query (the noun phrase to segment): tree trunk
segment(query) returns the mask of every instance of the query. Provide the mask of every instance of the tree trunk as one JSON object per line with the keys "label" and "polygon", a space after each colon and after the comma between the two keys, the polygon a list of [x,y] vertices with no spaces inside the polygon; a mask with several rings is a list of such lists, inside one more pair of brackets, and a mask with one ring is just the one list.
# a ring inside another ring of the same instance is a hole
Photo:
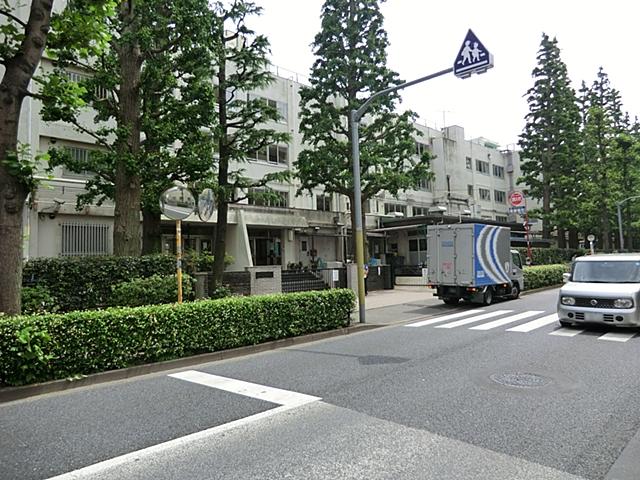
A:
{"label": "tree trunk", "polygon": [[577,249],[579,245],[578,230],[575,228],[570,228],[569,231],[569,248],[576,249]]}
{"label": "tree trunk", "polygon": [[6,59],[5,70],[0,86],[0,250],[2,257],[0,264],[0,311],[10,315],[20,313],[23,251],[22,217],[30,179],[14,176],[4,163],[17,161],[9,158],[16,154],[18,142],[18,124],[23,100],[34,73],[41,59],[46,42],[53,2],[44,0],[32,0],[30,14],[24,31],[25,36],[16,55]]}
{"label": "tree trunk", "polygon": [[[227,121],[226,75],[226,55],[222,52],[218,61],[218,118],[220,137],[218,141],[219,160],[218,171],[218,182],[217,221],[215,233],[214,246],[213,287],[217,288],[223,284],[224,267],[224,259],[226,252],[226,237],[228,217],[228,204],[235,192],[228,192],[228,181],[229,159],[230,153],[227,144],[227,134],[228,130]],[[224,45],[224,28],[221,32],[221,45]]]}
{"label": "tree trunk", "polygon": [[143,236],[142,253],[143,255],[150,254],[161,253],[162,249],[161,236],[161,214],[153,209],[147,208],[143,208],[142,215],[143,213]]}
{"label": "tree trunk", "polygon": [[558,227],[557,231],[558,239],[558,247],[562,249],[568,248],[567,247],[567,245],[565,233],[565,229],[561,227]]}
{"label": "tree trunk", "polygon": [[120,14],[124,24],[123,41],[119,51],[121,67],[120,100],[120,109],[118,126],[123,132],[117,142],[118,161],[116,167],[115,186],[114,237],[113,235],[114,254],[124,256],[139,256],[141,252],[141,230],[140,219],[141,197],[141,179],[136,167],[137,156],[140,149],[140,83],[142,59],[137,37],[134,7],[134,0],[122,2]]}
{"label": "tree trunk", "polygon": [[551,207],[550,203],[551,197],[551,190],[550,186],[545,179],[545,183],[543,187],[543,211],[544,213],[542,234],[544,239],[549,239],[551,236],[551,227],[549,221],[549,215],[551,211]]}
{"label": "tree trunk", "polygon": [[601,218],[602,238],[603,242],[601,248],[607,251],[611,248],[610,237],[610,228],[609,221],[610,221],[607,210],[603,208],[601,211]]}

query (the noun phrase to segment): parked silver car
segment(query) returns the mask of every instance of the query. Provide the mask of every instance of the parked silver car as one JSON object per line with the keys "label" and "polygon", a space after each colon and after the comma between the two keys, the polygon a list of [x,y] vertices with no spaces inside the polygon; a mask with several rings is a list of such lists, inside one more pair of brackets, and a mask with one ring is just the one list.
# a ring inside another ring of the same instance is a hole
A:
{"label": "parked silver car", "polygon": [[573,323],[593,323],[631,327],[640,326],[640,312],[638,305],[640,298],[640,254],[605,254],[580,257],[573,262],[570,274],[566,274],[566,282],[560,289],[557,311],[560,324],[567,326]]}

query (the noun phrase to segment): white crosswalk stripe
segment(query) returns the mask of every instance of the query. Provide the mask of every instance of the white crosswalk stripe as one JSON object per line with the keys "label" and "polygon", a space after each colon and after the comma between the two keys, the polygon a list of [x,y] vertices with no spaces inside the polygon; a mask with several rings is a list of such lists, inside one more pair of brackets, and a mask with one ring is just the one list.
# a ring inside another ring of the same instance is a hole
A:
{"label": "white crosswalk stripe", "polygon": [[[433,325],[433,328],[446,329],[451,329],[475,323],[476,325],[468,327],[469,330],[484,331],[492,330],[533,317],[538,317],[524,323],[520,323],[504,330],[509,332],[528,333],[558,322],[558,313],[545,314],[543,310],[528,310],[510,315],[514,310],[499,310],[487,312],[483,309],[461,310],[454,313],[428,318],[424,320],[404,325],[406,327],[420,327]],[[599,336],[598,340],[613,342],[624,343],[635,337],[640,338],[640,334],[635,330],[631,332],[623,331],[609,332]],[[575,337],[585,332],[585,329],[573,327],[562,327],[555,329],[547,334],[562,337]],[[494,319],[485,323],[477,323],[489,319]],[[420,316],[414,319],[419,320]]]}
{"label": "white crosswalk stripe", "polygon": [[584,332],[584,330],[573,328],[567,328],[563,327],[549,333],[551,335],[558,336],[573,337],[583,332]]}
{"label": "white crosswalk stripe", "polygon": [[490,312],[464,319],[442,325],[437,326],[434,328],[448,328],[446,329],[454,328],[476,322],[482,320],[506,314],[511,312],[514,310],[499,310]]}
{"label": "white crosswalk stripe", "polygon": [[475,330],[488,330],[512,323],[516,321],[531,317],[545,312],[542,311],[528,311],[513,315],[484,324],[479,325],[469,328]]}
{"label": "white crosswalk stripe", "polygon": [[625,342],[627,341],[636,335],[636,332],[610,332],[598,337],[598,340],[612,341],[619,342]]}
{"label": "white crosswalk stripe", "polygon": [[420,327],[429,325],[440,322],[474,314],[484,312],[484,309],[475,309],[442,316],[406,325],[404,326],[411,327]]}
{"label": "white crosswalk stripe", "polygon": [[505,331],[517,332],[521,332],[526,333],[545,326],[558,321],[558,316],[556,312],[552,314],[548,315],[520,325],[508,329]]}

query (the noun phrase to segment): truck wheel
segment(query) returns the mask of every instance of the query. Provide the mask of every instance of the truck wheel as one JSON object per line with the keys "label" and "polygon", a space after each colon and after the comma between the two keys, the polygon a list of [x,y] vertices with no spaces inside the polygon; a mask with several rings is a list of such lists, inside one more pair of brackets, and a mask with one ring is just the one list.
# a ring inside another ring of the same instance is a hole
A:
{"label": "truck wheel", "polygon": [[518,299],[520,295],[520,288],[518,284],[516,282],[512,287],[511,294],[511,298],[514,299]]}
{"label": "truck wheel", "polygon": [[492,304],[493,298],[493,292],[492,288],[488,287],[485,292],[484,294],[482,303],[487,306]]}
{"label": "truck wheel", "polygon": [[459,299],[454,297],[450,297],[452,298],[443,298],[444,303],[448,305],[456,305],[459,303]]}

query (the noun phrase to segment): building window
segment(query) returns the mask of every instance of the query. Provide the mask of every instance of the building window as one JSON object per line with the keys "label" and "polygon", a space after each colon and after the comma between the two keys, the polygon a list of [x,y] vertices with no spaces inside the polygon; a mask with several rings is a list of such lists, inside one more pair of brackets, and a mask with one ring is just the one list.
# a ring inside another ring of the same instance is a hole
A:
{"label": "building window", "polygon": [[396,214],[399,216],[406,216],[406,205],[391,203],[386,203],[384,204],[385,208],[385,214],[392,214],[390,215]]}
{"label": "building window", "polygon": [[494,198],[497,203],[501,203],[504,204],[506,200],[506,191],[494,190]]}
{"label": "building window", "polygon": [[277,145],[273,144],[264,147],[255,152],[250,153],[247,158],[250,160],[255,160],[277,164],[285,165],[288,164],[288,145]]}
{"label": "building window", "polygon": [[105,224],[62,223],[62,245],[61,256],[80,256],[107,255],[111,254],[110,242],[112,237],[110,225]]}
{"label": "building window", "polygon": [[428,208],[426,207],[418,207],[414,206],[412,209],[412,212],[413,216],[424,216],[428,214]]}
{"label": "building window", "polygon": [[421,179],[418,184],[417,188],[419,189],[417,190],[428,191],[432,191],[433,189],[432,179]]}
{"label": "building window", "polygon": [[279,117],[277,121],[281,123],[287,123],[288,119],[288,103],[280,101],[274,100],[259,96],[260,95],[249,94],[248,97],[249,100],[260,99],[264,101],[268,106],[276,109],[278,113]]}
{"label": "building window", "polygon": [[417,156],[421,156],[424,154],[429,152],[429,146],[426,144],[419,142],[415,142],[415,153]]}
{"label": "building window", "polygon": [[476,159],[476,171],[486,175],[489,175],[489,162],[484,161]]}
{"label": "building window", "polygon": [[496,221],[503,222],[507,222],[508,220],[508,216],[496,215]]}
{"label": "building window", "polygon": [[[86,74],[75,72],[70,71],[66,71],[65,74],[68,80],[80,84],[85,82],[91,79],[91,76]],[[98,85],[94,87],[94,91],[95,97],[102,100],[106,99],[109,95],[109,91],[104,87]]]}
{"label": "building window", "polygon": [[[91,156],[92,150],[87,148],[70,146],[63,147],[65,152],[71,159],[74,163],[83,164],[88,164]],[[63,165],[62,168],[62,176],[66,178],[87,179],[93,175],[90,171],[84,170],[81,172],[74,172]]]}
{"label": "building window", "polygon": [[473,198],[474,196],[474,186],[469,184],[467,185],[468,195]]}
{"label": "building window", "polygon": [[466,169],[471,170],[472,170],[472,161],[471,157],[466,157]]}
{"label": "building window", "polygon": [[504,167],[497,165],[493,165],[493,175],[496,177],[500,178],[504,178]]}
{"label": "building window", "polygon": [[331,200],[331,196],[326,194],[319,194],[321,195],[316,195],[316,209],[320,211],[332,211]]}
{"label": "building window", "polygon": [[409,251],[413,252],[422,251],[424,251],[423,252],[427,250],[427,239],[425,238],[421,238],[417,239],[409,239]]}
{"label": "building window", "polygon": [[[288,207],[289,201],[289,197],[288,192],[285,192],[260,188],[251,188],[248,200],[250,205],[273,207]],[[260,196],[261,194],[265,194],[269,192],[271,196]]]}
{"label": "building window", "polygon": [[480,199],[485,201],[489,201],[491,200],[490,191],[489,189],[481,188],[479,188],[479,195]]}

